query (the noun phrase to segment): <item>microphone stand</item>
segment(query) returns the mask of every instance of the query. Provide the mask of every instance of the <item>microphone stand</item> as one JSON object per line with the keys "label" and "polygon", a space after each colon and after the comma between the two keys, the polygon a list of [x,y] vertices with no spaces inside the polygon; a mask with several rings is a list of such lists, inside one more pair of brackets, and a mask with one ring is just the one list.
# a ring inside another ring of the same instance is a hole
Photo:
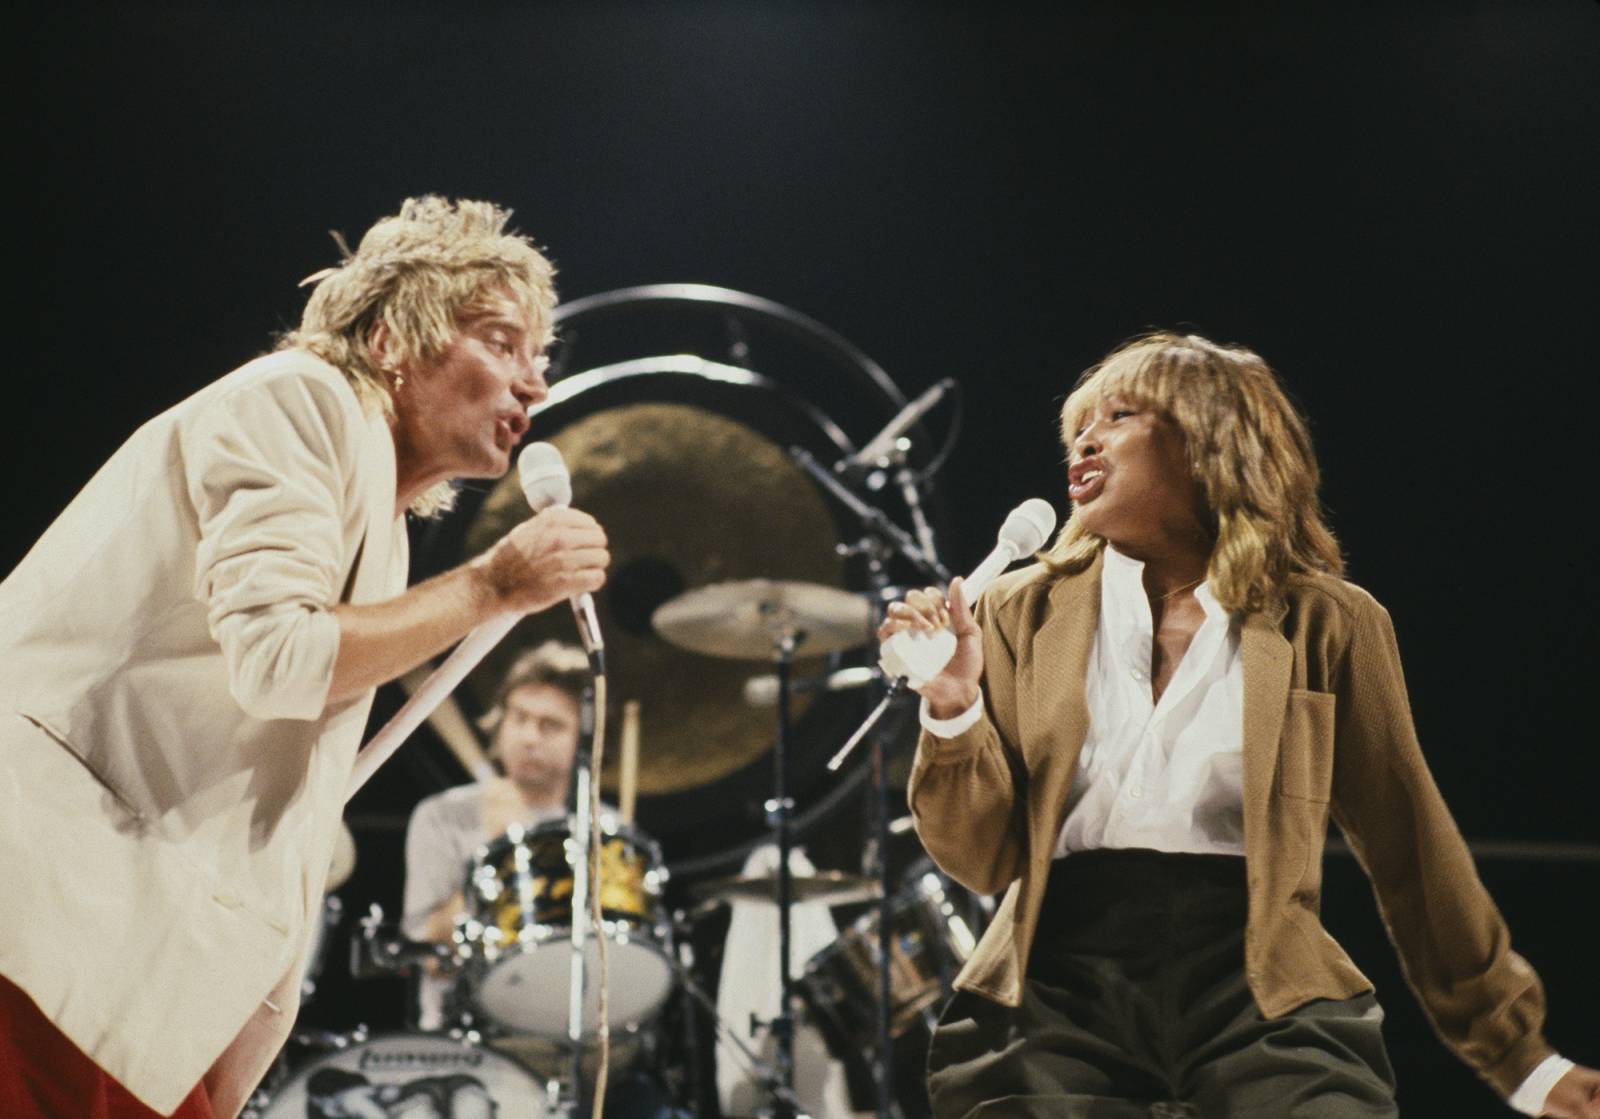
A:
{"label": "microphone stand", "polygon": [[794,1049],[795,1019],[793,1011],[792,941],[792,874],[790,864],[792,841],[791,817],[793,802],[787,792],[790,682],[792,663],[798,636],[791,627],[785,626],[774,634],[777,656],[777,731],[774,746],[774,797],[768,806],[776,830],[778,851],[777,902],[779,923],[780,1008],[769,1026],[776,1042],[775,1079],[772,1116],[776,1119],[795,1119],[798,1113],[794,1093]]}
{"label": "microphone stand", "polygon": [[930,557],[936,556],[936,549],[931,526],[927,520],[922,506],[920,490],[916,483],[916,474],[909,468],[908,453],[911,441],[903,437],[896,441],[895,448],[889,459],[890,464],[894,466],[894,480],[900,491],[902,499],[909,512],[918,543],[923,553]]}
{"label": "microphone stand", "polygon": [[[894,1068],[892,962],[895,934],[893,919],[895,905],[889,851],[888,752],[885,734],[873,737],[871,759],[873,788],[876,868],[863,867],[863,874],[875,870],[879,881],[876,997],[877,1037],[872,1068],[876,1090],[878,1119],[893,1119],[898,1113],[894,1100]],[[908,466],[909,439],[898,438],[889,463],[895,467],[894,477],[918,535],[915,542],[880,510],[856,498],[800,448],[791,448],[791,456],[883,539],[923,573],[946,585],[951,577],[938,559],[933,534],[925,516],[915,476]],[[906,679],[900,677],[888,680],[881,700],[826,766],[830,772],[837,772],[862,739],[866,737],[907,689]],[[868,576],[875,600],[881,602],[889,581],[884,562],[887,549],[862,548],[868,559]]]}
{"label": "microphone stand", "polygon": [[878,1119],[892,1119],[894,1112],[894,1077],[892,1019],[893,1015],[891,969],[893,937],[892,920],[891,868],[888,855],[889,823],[887,768],[887,753],[882,736],[874,739],[872,757],[876,834],[876,856],[879,881],[878,928],[877,1050],[874,1070],[878,1097]]}
{"label": "microphone stand", "polygon": [[587,940],[590,929],[590,845],[592,825],[592,753],[596,722],[595,688],[592,684],[584,688],[580,708],[580,728],[578,749],[574,767],[575,816],[569,850],[573,861],[573,891],[571,897],[571,943],[567,1035],[571,1047],[570,1096],[563,1104],[567,1115],[578,1115],[581,1104],[583,1077],[583,1019],[587,988]]}

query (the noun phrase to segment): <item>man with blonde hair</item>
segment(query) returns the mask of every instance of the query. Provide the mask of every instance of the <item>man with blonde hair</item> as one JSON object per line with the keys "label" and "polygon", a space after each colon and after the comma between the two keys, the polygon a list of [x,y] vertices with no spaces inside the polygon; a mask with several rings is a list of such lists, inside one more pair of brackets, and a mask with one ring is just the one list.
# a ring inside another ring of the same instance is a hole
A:
{"label": "man with blonde hair", "polygon": [[279,1049],[296,1014],[300,964],[321,898],[351,770],[376,685],[409,671],[494,615],[541,610],[602,585],[609,557],[602,528],[582,512],[557,508],[533,516],[471,562],[408,589],[404,514],[446,507],[452,479],[501,476],[541,399],[555,297],[552,266],[490,203],[423,197],[376,223],[338,265],[318,274],[300,326],[273,353],[249,362],[139,428],[80,492],[0,586],[0,777],[9,793],[0,821],[0,861],[14,870],[0,896],[0,1112],[15,1116],[235,1116]]}

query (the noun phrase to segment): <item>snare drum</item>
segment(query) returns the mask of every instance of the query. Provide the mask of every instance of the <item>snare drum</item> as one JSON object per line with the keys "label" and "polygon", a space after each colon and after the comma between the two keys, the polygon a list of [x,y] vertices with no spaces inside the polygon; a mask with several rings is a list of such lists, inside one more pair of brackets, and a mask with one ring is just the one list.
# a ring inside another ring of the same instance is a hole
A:
{"label": "snare drum", "polygon": [[[932,1011],[957,971],[975,949],[976,938],[953,887],[928,861],[908,872],[903,888],[890,900],[890,1035],[900,1038]],[[799,988],[817,1024],[837,1052],[858,1054],[877,1048],[878,1020],[880,911],[876,907],[847,928],[833,944],[814,955],[805,967]]]}
{"label": "snare drum", "polygon": [[[463,978],[469,1004],[502,1030],[553,1039],[566,1038],[571,961],[572,903],[576,846],[570,817],[525,829],[516,827],[474,855],[465,889],[468,912],[456,931],[457,946],[466,964]],[[635,829],[603,814],[599,889],[610,976],[609,1020],[613,1029],[633,1028],[655,1017],[673,989],[671,927],[662,898],[665,873],[658,844]],[[599,953],[592,939],[585,949],[588,994],[584,1011],[585,1037],[598,1032]]]}
{"label": "snare drum", "polygon": [[546,1087],[509,1057],[465,1040],[443,1035],[412,1034],[384,1036],[362,1041],[326,1055],[305,1066],[262,1104],[253,1104],[249,1114],[264,1119],[330,1119],[357,1116],[384,1116],[399,1119],[482,1116],[542,1118],[555,1113]]}

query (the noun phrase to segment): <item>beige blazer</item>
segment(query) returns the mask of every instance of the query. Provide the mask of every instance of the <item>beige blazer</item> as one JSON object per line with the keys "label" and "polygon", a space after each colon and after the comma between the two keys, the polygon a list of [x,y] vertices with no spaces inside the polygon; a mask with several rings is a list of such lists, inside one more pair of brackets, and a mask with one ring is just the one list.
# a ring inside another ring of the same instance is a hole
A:
{"label": "beige blazer", "polygon": [[0,927],[0,972],[20,987],[73,1042],[150,1107],[167,1114],[204,1078],[221,1117],[236,1113],[271,1062],[292,1024],[298,1000],[298,964],[320,904],[350,771],[371,698],[324,708],[339,633],[329,606],[390,597],[404,589],[407,558],[403,525],[395,516],[395,453],[385,420],[364,414],[343,375],[307,354],[288,351],[251,362],[142,426],[105,464],[0,586]]}
{"label": "beige blazer", "polygon": [[[1315,998],[1343,999],[1372,987],[1322,925],[1319,914],[1323,851],[1331,812],[1374,885],[1382,916],[1408,979],[1444,1041],[1505,1097],[1551,1052],[1542,1035],[1545,996],[1528,962],[1511,950],[1507,928],[1476,875],[1472,860],[1424,762],[1415,734],[1392,626],[1385,610],[1366,592],[1335,577],[1296,576],[1277,610],[1244,616],[1239,631],[1244,680],[1243,811],[1249,905],[1244,968],[1261,1013],[1276,1018]],[[1059,579],[1035,564],[1006,575],[989,588],[978,605],[985,659],[985,715],[971,730],[949,741],[922,734],[908,795],[921,839],[940,866],[971,890],[1004,894],[993,922],[955,983],[958,988],[1016,1007],[1054,850],[1088,724],[1084,684],[1098,620],[1100,565]]]}

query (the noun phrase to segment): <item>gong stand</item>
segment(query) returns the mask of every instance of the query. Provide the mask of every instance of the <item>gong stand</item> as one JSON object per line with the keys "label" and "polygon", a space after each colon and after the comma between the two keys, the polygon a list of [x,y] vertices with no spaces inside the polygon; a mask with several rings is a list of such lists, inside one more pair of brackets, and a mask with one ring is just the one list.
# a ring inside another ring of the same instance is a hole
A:
{"label": "gong stand", "polygon": [[[882,511],[852,494],[801,448],[790,448],[790,456],[851,511],[878,537],[881,547],[864,546],[860,550],[867,556],[869,584],[880,602],[889,584],[884,559],[895,550],[922,573],[947,586],[951,575],[937,558],[932,532],[923,511],[916,479],[908,464],[909,439],[901,438],[884,464],[892,473],[917,533],[915,541]],[[879,881],[878,934],[877,1044],[873,1069],[879,1119],[891,1119],[899,1113],[894,1103],[892,962],[894,893],[888,854],[889,820],[886,734],[873,737],[871,759],[873,782],[876,868],[862,867],[865,875],[875,870]],[[830,772],[837,772],[857,747],[908,688],[905,678],[895,678],[886,683],[882,699],[826,766]]]}

